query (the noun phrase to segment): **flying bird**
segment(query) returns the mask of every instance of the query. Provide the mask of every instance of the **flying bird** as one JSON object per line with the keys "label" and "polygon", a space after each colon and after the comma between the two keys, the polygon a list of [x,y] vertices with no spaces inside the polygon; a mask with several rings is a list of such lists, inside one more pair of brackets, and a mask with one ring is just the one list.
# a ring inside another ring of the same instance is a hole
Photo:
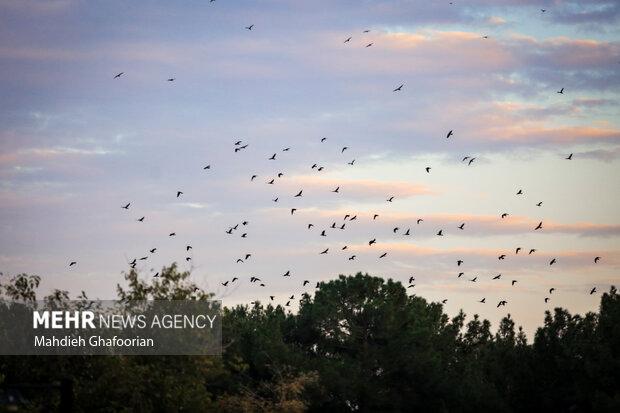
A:
{"label": "flying bird", "polygon": [[328,138],[324,137],[322,139],[321,137],[321,142],[323,142]]}
{"label": "flying bird", "polygon": [[470,159],[468,163],[468,165],[469,167],[472,163],[476,158],[477,157],[474,157]]}
{"label": "flying bird", "polygon": [[492,280],[500,279],[501,278],[501,274],[499,274],[491,279],[494,279]]}
{"label": "flying bird", "polygon": [[551,260],[549,264],[550,265],[554,265],[552,264],[556,263],[556,259],[555,258]]}
{"label": "flying bird", "polygon": [[563,94],[563,92],[564,88],[561,88],[561,90],[556,92],[556,93]]}
{"label": "flying bird", "polygon": [[555,287],[554,289],[553,287],[549,289],[549,294],[552,294],[553,291],[555,291]]}
{"label": "flying bird", "polygon": [[431,167],[426,167],[425,169],[427,173],[430,173]]}
{"label": "flying bird", "polygon": [[387,202],[392,202],[394,197],[395,196],[391,196],[391,197],[387,199]]}
{"label": "flying bird", "polygon": [[295,197],[301,197],[302,195],[303,190],[300,190],[299,193],[294,196]]}
{"label": "flying bird", "polygon": [[503,213],[501,216],[502,220],[503,219],[509,215],[508,213]]}
{"label": "flying bird", "polygon": [[465,261],[462,260],[457,260],[457,266],[459,266]]}
{"label": "flying bird", "polygon": [[145,217],[144,216],[139,219],[137,219],[137,221],[142,222],[144,221]]}
{"label": "flying bird", "polygon": [[485,298],[483,298],[483,299],[478,302],[480,303],[485,303]]}
{"label": "flying bird", "polygon": [[504,260],[506,256],[507,255],[503,254],[499,256],[498,259],[499,260]]}
{"label": "flying bird", "polygon": [[590,294],[591,295],[595,293],[596,291],[596,287],[595,287],[591,289]]}
{"label": "flying bird", "polygon": [[251,26],[244,27],[248,30],[252,30],[252,29],[254,25],[254,24],[249,25]]}
{"label": "flying bird", "polygon": [[517,192],[517,195],[522,195],[523,193],[521,189]]}
{"label": "flying bird", "polygon": [[598,256],[594,258],[594,263],[596,263],[600,260],[600,256],[599,258]]}
{"label": "flying bird", "polygon": [[446,138],[450,138],[448,137],[453,136],[453,130],[450,130],[447,135]]}
{"label": "flying bird", "polygon": [[348,37],[344,42],[345,43],[349,42],[350,41],[352,37]]}
{"label": "flying bird", "polygon": [[330,192],[338,193],[340,187],[337,187],[335,190],[334,190]]}
{"label": "flying bird", "polygon": [[373,45],[373,43],[370,43],[366,45],[366,49],[367,48]]}
{"label": "flying bird", "polygon": [[464,227],[465,223],[462,223],[458,228],[462,230],[464,230]]}
{"label": "flying bird", "polygon": [[564,159],[568,160],[572,160],[573,153],[572,153],[566,158]]}
{"label": "flying bird", "polygon": [[376,238],[369,241],[369,246],[370,246],[376,243]]}
{"label": "flying bird", "polygon": [[154,248],[150,250],[149,249],[150,253],[155,253],[155,252],[157,248]]}
{"label": "flying bird", "polygon": [[342,153],[349,148],[346,146],[342,148],[341,153]]}
{"label": "flying bird", "polygon": [[537,202],[536,206],[541,207],[541,206],[543,202],[542,201],[538,203]]}
{"label": "flying bird", "polygon": [[516,280],[512,280],[511,285],[514,286],[515,284],[515,283],[519,282]]}
{"label": "flying bird", "polygon": [[121,207],[121,208],[126,209],[128,209],[131,203],[127,203],[126,205]]}
{"label": "flying bird", "polygon": [[73,266],[77,264],[77,262],[73,261],[71,261],[69,265],[69,266]]}
{"label": "flying bird", "polygon": [[382,256],[381,254],[379,258],[384,258],[387,254],[387,252],[383,253]]}
{"label": "flying bird", "polygon": [[179,191],[177,191],[176,197],[179,198],[181,194],[182,196],[183,192]]}
{"label": "flying bird", "polygon": [[320,253],[321,254],[327,254],[329,248],[326,248],[325,250]]}
{"label": "flying bird", "polygon": [[168,235],[170,236],[176,236],[176,234],[177,233],[173,232]]}
{"label": "flying bird", "polygon": [[282,275],[285,276],[290,276],[290,270],[286,270],[288,271],[284,274]]}
{"label": "flying bird", "polygon": [[436,234],[439,236],[443,236],[442,230],[438,230],[440,231]]}
{"label": "flying bird", "polygon": [[505,306],[507,302],[508,301],[503,300],[499,302],[497,306],[498,309],[501,306]]}
{"label": "flying bird", "polygon": [[424,219],[417,219],[417,224],[421,224],[419,223],[423,221],[423,220]]}
{"label": "flying bird", "polygon": [[400,91],[401,91],[401,90],[404,85],[405,84],[401,84],[401,85],[394,89],[393,92]]}
{"label": "flying bird", "polygon": [[528,254],[529,255],[530,255],[534,252],[536,252],[536,249],[531,249]]}
{"label": "flying bird", "polygon": [[308,284],[309,284],[309,280],[304,280],[303,285],[304,286]]}
{"label": "flying bird", "polygon": [[542,227],[542,220],[535,229],[536,230],[541,229]]}
{"label": "flying bird", "polygon": [[168,78],[167,81],[171,82],[175,80],[175,78]]}
{"label": "flying bird", "polygon": [[118,73],[118,74],[114,76],[114,79],[119,78],[121,78],[119,77],[125,73],[123,72],[122,72]]}
{"label": "flying bird", "polygon": [[271,160],[275,160],[276,156],[276,153],[275,153],[269,158],[267,159]]}
{"label": "flying bird", "polygon": [[548,302],[550,298],[549,297],[545,297],[544,299],[545,303],[549,303]]}
{"label": "flying bird", "polygon": [[206,170],[211,168],[211,167],[210,163],[208,166],[207,164],[204,168],[203,166],[203,170]]}

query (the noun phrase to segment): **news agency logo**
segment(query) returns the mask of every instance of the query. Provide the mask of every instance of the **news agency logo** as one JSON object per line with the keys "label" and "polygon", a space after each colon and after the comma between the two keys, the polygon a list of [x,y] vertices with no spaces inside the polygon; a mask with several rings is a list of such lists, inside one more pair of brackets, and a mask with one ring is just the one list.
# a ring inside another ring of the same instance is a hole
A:
{"label": "news agency logo", "polygon": [[141,355],[221,355],[221,302],[217,301],[131,301],[127,302],[105,301],[94,302],[86,309],[83,302],[67,302],[63,309],[49,308],[48,302],[0,302],[0,355],[43,355],[47,354],[64,355],[112,354]]}

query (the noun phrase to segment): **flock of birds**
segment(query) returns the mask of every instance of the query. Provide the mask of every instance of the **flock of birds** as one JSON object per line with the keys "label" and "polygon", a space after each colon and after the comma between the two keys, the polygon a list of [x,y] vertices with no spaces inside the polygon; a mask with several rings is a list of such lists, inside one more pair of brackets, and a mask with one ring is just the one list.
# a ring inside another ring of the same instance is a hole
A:
{"label": "flock of birds", "polygon": [[[354,213],[345,214],[341,223],[334,222],[326,228],[320,230],[319,236],[327,237],[327,230],[345,230],[347,225],[352,225],[353,221],[358,220],[358,215]],[[240,237],[245,239],[248,235],[247,228],[249,223],[246,219],[229,227],[224,232],[230,236],[240,232]],[[235,153],[246,150],[249,145],[241,140],[236,140],[232,147]],[[252,275],[249,279],[250,284],[260,287],[266,287],[265,282],[258,277]],[[226,288],[239,283],[240,277],[233,277],[220,283]],[[274,177],[264,182],[269,185],[275,185],[278,179],[285,175],[281,172],[276,172]],[[135,268],[138,262],[147,260],[150,256],[146,255],[129,261],[130,268]],[[402,232],[401,227],[395,227],[391,230],[395,234],[401,231],[403,236],[411,236],[411,227]],[[243,263],[253,258],[251,253],[245,253],[235,262]],[[304,191],[302,187],[296,192],[289,195],[293,200],[304,196]],[[552,294],[557,288],[551,287],[545,295],[544,302],[549,302]],[[461,162],[467,162],[467,166],[471,166],[476,157],[464,156]],[[408,280],[407,289],[415,288],[415,277],[411,276]],[[295,298],[295,294],[291,294],[286,300],[284,306],[289,307]],[[316,163],[310,165],[311,170],[322,171],[324,167]],[[316,252],[320,255],[329,254],[331,246]],[[377,238],[373,238],[368,241],[368,246],[379,245]],[[310,280],[299,280],[302,288],[312,284]],[[449,130],[444,138],[449,139],[455,136],[454,130]],[[275,152],[271,156],[267,156],[266,160],[275,161],[279,152]],[[395,92],[403,92],[404,83],[391,90]],[[308,230],[312,230],[316,226],[312,223],[305,223],[304,227]],[[468,282],[474,283],[478,282],[478,275],[471,278],[467,277]],[[533,231],[543,230],[543,222],[540,221]],[[186,255],[194,250],[191,245],[186,245],[185,250]],[[498,308],[507,304],[508,300],[502,299],[497,304]],[[381,216],[375,212],[370,219],[375,222]],[[382,251],[377,258],[382,259],[387,256],[388,251]],[[131,201],[120,207],[125,210],[130,210]],[[444,229],[439,229],[435,236],[444,237]],[[393,202],[395,196],[388,196],[385,200],[388,204]],[[175,195],[177,199],[184,195],[184,191],[178,190]],[[491,281],[501,280],[502,273],[492,277]],[[456,227],[458,230],[465,231],[466,222]],[[250,182],[254,182],[259,176],[253,173],[250,177]],[[508,217],[510,213],[504,212],[499,215],[502,220]],[[280,276],[284,277],[292,277],[290,269]],[[331,192],[336,194],[340,193],[341,186],[337,186]],[[515,278],[509,281],[510,286],[514,286],[519,282]],[[341,155],[348,150],[349,146],[343,146],[340,150]],[[352,261],[356,259],[356,254],[350,254],[347,260]],[[157,253],[157,248],[149,248],[149,254],[153,254]],[[125,72],[119,72],[112,79],[119,79]],[[463,264],[465,260],[459,259],[456,263],[457,268]],[[513,254],[518,255],[523,249],[518,246]],[[145,215],[135,220],[141,223],[145,222]],[[244,28],[249,31],[253,31],[254,23]],[[482,297],[477,303],[486,304],[486,297]],[[573,152],[563,159],[571,161],[573,157]],[[292,207],[289,215],[294,215],[298,208]],[[347,245],[335,247],[343,251],[348,249]],[[592,287],[589,292],[590,296],[596,292],[596,287]],[[538,250],[531,248],[527,255],[532,255]],[[593,260],[596,265],[602,257],[596,256]],[[203,166],[203,170],[211,170],[211,164]],[[505,259],[507,255],[503,254],[497,257],[500,261]],[[557,263],[557,259],[553,258],[549,263],[550,266]],[[464,276],[465,272],[458,272],[457,280]],[[431,166],[424,167],[427,174],[431,172]],[[276,204],[281,196],[277,196],[271,200]],[[416,225],[422,225],[423,219],[421,218],[416,221]],[[556,93],[564,95],[564,86]],[[184,258],[188,262],[192,260],[192,256],[188,255]],[[523,189],[518,189],[517,196],[523,195]],[[353,37],[349,36],[343,43],[349,43]],[[322,137],[319,143],[325,143],[328,138]],[[71,261],[69,267],[77,265],[77,261]],[[269,300],[274,301],[277,296],[269,295]],[[346,164],[354,166],[355,158]],[[174,238],[177,233],[171,232],[167,235]],[[367,43],[365,47],[372,47],[375,42]],[[173,82],[176,78],[166,78],[167,82]],[[292,148],[286,147],[281,152],[288,152]],[[534,204],[538,207],[542,207],[543,201]],[[315,288],[320,288],[320,282],[316,282]],[[442,299],[441,303],[446,304],[448,299]],[[160,277],[158,271],[153,277]],[[362,33],[370,33],[369,28]],[[545,9],[541,9],[542,14],[547,11]]]}

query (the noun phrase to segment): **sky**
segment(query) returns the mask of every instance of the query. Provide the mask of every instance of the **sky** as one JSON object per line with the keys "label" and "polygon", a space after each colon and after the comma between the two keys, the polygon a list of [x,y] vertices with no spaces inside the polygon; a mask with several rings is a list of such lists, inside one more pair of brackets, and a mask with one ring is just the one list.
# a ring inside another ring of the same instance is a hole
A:
{"label": "sky", "polygon": [[[532,338],[546,311],[561,306],[576,314],[597,310],[601,294],[620,281],[620,3],[611,0],[577,1],[322,1],[304,2],[277,0],[155,1],[0,0],[0,271],[4,279],[22,273],[41,275],[41,293],[67,289],[74,298],[83,290],[90,298],[113,299],[134,257],[141,277],[148,280],[164,266],[176,262],[181,270],[191,271],[191,279],[228,306],[259,301],[295,305],[303,292],[313,293],[316,282],[361,272],[416,285],[406,290],[430,301],[445,301],[444,310],[453,317],[461,309],[470,317],[477,313],[494,324],[508,313]],[[266,287],[249,281],[258,276]]]}

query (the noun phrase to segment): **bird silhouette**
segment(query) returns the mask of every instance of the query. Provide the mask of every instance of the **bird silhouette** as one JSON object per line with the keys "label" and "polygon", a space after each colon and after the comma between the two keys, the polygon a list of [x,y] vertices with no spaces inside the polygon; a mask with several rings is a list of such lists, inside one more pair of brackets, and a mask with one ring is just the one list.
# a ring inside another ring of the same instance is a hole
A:
{"label": "bird silhouette", "polygon": [[505,306],[507,303],[507,301],[503,300],[499,302],[497,306],[498,309],[501,306]]}
{"label": "bird silhouette", "polygon": [[537,202],[536,206],[541,207],[543,202],[542,201],[538,203]]}
{"label": "bird silhouette", "polygon": [[501,278],[501,274],[499,274],[491,279],[494,279],[492,280],[500,279]]}
{"label": "bird silhouette", "polygon": [[549,297],[545,297],[544,299],[545,303],[549,303],[548,302],[550,298]]}
{"label": "bird silhouette", "polygon": [[462,223],[458,228],[462,230],[464,230],[464,227],[465,223]]}
{"label": "bird silhouette", "polygon": [[509,215],[508,213],[502,213],[501,218],[503,219]]}
{"label": "bird silhouette", "polygon": [[427,173],[430,173],[431,167],[426,167],[425,169]]}
{"label": "bird silhouette", "polygon": [[366,49],[367,48],[373,45],[375,43],[370,43],[366,45]]}
{"label": "bird silhouette", "polygon": [[355,161],[355,159],[354,159],[350,162],[348,162],[348,166],[349,165],[353,166]]}
{"label": "bird silhouette", "polygon": [[440,231],[435,235],[439,236],[443,236],[442,230],[438,230]]}
{"label": "bird silhouette", "polygon": [[537,230],[542,228],[542,220],[537,226],[535,229],[536,230]]}
{"label": "bird silhouette", "polygon": [[343,42],[345,43],[349,42],[352,38],[353,37],[349,37]]}
{"label": "bird silhouette", "polygon": [[338,193],[340,187],[337,187],[335,190],[334,190],[330,192]]}
{"label": "bird silhouette", "polygon": [[572,153],[566,158],[564,159],[568,160],[572,160],[573,153]]}
{"label": "bird silhouette", "polygon": [[552,264],[556,263],[556,259],[554,258],[550,261],[549,265],[554,265]]}
{"label": "bird silhouette", "polygon": [[462,260],[457,260],[457,266],[459,266],[465,261]]}
{"label": "bird silhouette", "polygon": [[286,270],[288,271],[284,274],[282,275],[285,276],[290,276],[290,270]]}
{"label": "bird silhouette", "polygon": [[182,196],[183,192],[179,191],[177,191],[176,197],[179,198],[181,194]]}
{"label": "bird silhouette", "polygon": [[477,278],[478,277],[475,277],[472,279],[468,281],[475,282],[476,282]]}
{"label": "bird silhouette", "polygon": [[176,236],[176,234],[177,233],[173,232],[168,235],[170,236]]}
{"label": "bird silhouette", "polygon": [[249,25],[251,26],[244,27],[248,30],[252,30],[252,29],[254,26],[254,24]]}
{"label": "bird silhouette", "polygon": [[453,130],[450,130],[447,135],[446,138],[450,138],[448,137],[453,136]]}
{"label": "bird silhouette", "polygon": [[387,254],[387,252],[386,252],[382,254],[381,254],[379,258],[384,258]]}
{"label": "bird silhouette", "polygon": [[506,256],[507,255],[503,254],[499,256],[498,259],[499,260],[504,260]]}
{"label": "bird silhouette", "polygon": [[321,142],[323,142],[328,138],[324,137],[322,139],[321,137]]}
{"label": "bird silhouette", "polygon": [[376,238],[369,241],[369,246],[370,246],[376,243]]}
{"label": "bird silhouette", "polygon": [[188,250],[192,249],[192,246],[188,245],[186,247],[186,251],[190,251]]}
{"label": "bird silhouette", "polygon": [[555,288],[553,287],[549,289],[549,294],[552,294],[553,291],[555,291]]}
{"label": "bird silhouette", "polygon": [[470,166],[476,158],[477,157],[474,157],[470,159],[468,163],[468,166]]}
{"label": "bird silhouette", "polygon": [[121,208],[126,209],[128,209],[131,203],[127,203],[126,205],[121,207]]}
{"label": "bird silhouette", "polygon": [[271,181],[265,182],[268,184],[274,184],[274,179],[269,180]]}
{"label": "bird silhouette", "polygon": [[269,158],[267,159],[271,160],[275,160],[276,156],[276,153],[275,153]]}
{"label": "bird silhouette", "polygon": [[410,234],[410,229],[406,229],[408,230],[402,235],[406,236],[409,236]]}
{"label": "bird silhouette", "polygon": [[412,275],[409,279],[409,284],[411,284],[415,279]]}
{"label": "bird silhouette", "polygon": [[295,197],[301,197],[302,195],[303,190],[300,190],[299,193],[294,196]]}
{"label": "bird silhouette", "polygon": [[387,199],[387,202],[393,202],[394,196],[391,196],[391,197]]}
{"label": "bird silhouette", "polygon": [[600,261],[600,256],[599,258],[598,256],[594,258],[594,263],[598,263],[599,259]]}
{"label": "bird silhouette", "polygon": [[325,250],[320,253],[321,254],[327,254],[327,253],[329,249],[330,248],[326,248]]}
{"label": "bird silhouette", "polygon": [[142,222],[144,221],[145,217],[144,216],[139,219],[137,219],[137,221]]}
{"label": "bird silhouette", "polygon": [[460,278],[463,274],[464,276],[464,272],[460,272],[457,277],[458,278]]}
{"label": "bird silhouette", "polygon": [[591,295],[595,293],[596,291],[596,287],[595,287],[591,289],[590,294]]}
{"label": "bird silhouette", "polygon": [[485,303],[485,298],[483,298],[483,299],[478,302],[480,303]]}
{"label": "bird silhouette", "polygon": [[517,247],[519,248],[516,248],[515,253],[516,254],[518,254],[521,249],[521,247]]}
{"label": "bird silhouette", "polygon": [[77,262],[75,261],[71,261],[69,265],[69,266],[73,266],[77,264]]}
{"label": "bird silhouette", "polygon": [[155,252],[157,248],[154,248],[150,250],[149,249],[150,253],[155,253]]}
{"label": "bird silhouette", "polygon": [[405,84],[401,84],[401,85],[394,89],[393,92],[400,91],[401,91],[401,90],[404,85]]}
{"label": "bird silhouette", "polygon": [[529,253],[527,254],[530,255],[534,252],[536,252],[536,249],[530,249]]}
{"label": "bird silhouette", "polygon": [[119,78],[125,73],[123,72],[122,72],[118,73],[118,74],[114,76],[114,79]]}
{"label": "bird silhouette", "polygon": [[564,88],[561,88],[561,90],[556,92],[556,93],[563,94],[563,92]]}
{"label": "bird silhouette", "polygon": [[171,82],[177,79],[173,78],[168,78],[167,81]]}
{"label": "bird silhouette", "polygon": [[511,285],[513,286],[519,281],[516,280],[512,280]]}
{"label": "bird silhouette", "polygon": [[251,177],[251,181],[253,181],[256,177],[257,179],[257,175],[252,175]]}
{"label": "bird silhouette", "polygon": [[304,286],[308,284],[309,284],[309,280],[304,280],[303,285]]}
{"label": "bird silhouette", "polygon": [[211,165],[205,165],[207,166],[203,167],[203,170],[211,169]]}
{"label": "bird silhouette", "polygon": [[227,282],[221,283],[221,284],[226,287],[228,285],[229,281],[225,281]]}
{"label": "bird silhouette", "polygon": [[421,224],[419,223],[423,222],[423,219],[417,219],[417,224]]}
{"label": "bird silhouette", "polygon": [[346,146],[342,148],[341,153],[342,153],[349,148]]}
{"label": "bird silhouette", "polygon": [[523,193],[521,189],[517,192],[517,195],[522,195]]}
{"label": "bird silhouette", "polygon": [[158,272],[152,277],[156,278],[154,277],[159,277],[159,272]]}
{"label": "bird silhouette", "polygon": [[291,210],[291,214],[292,216],[297,209],[296,208],[292,208]]}

